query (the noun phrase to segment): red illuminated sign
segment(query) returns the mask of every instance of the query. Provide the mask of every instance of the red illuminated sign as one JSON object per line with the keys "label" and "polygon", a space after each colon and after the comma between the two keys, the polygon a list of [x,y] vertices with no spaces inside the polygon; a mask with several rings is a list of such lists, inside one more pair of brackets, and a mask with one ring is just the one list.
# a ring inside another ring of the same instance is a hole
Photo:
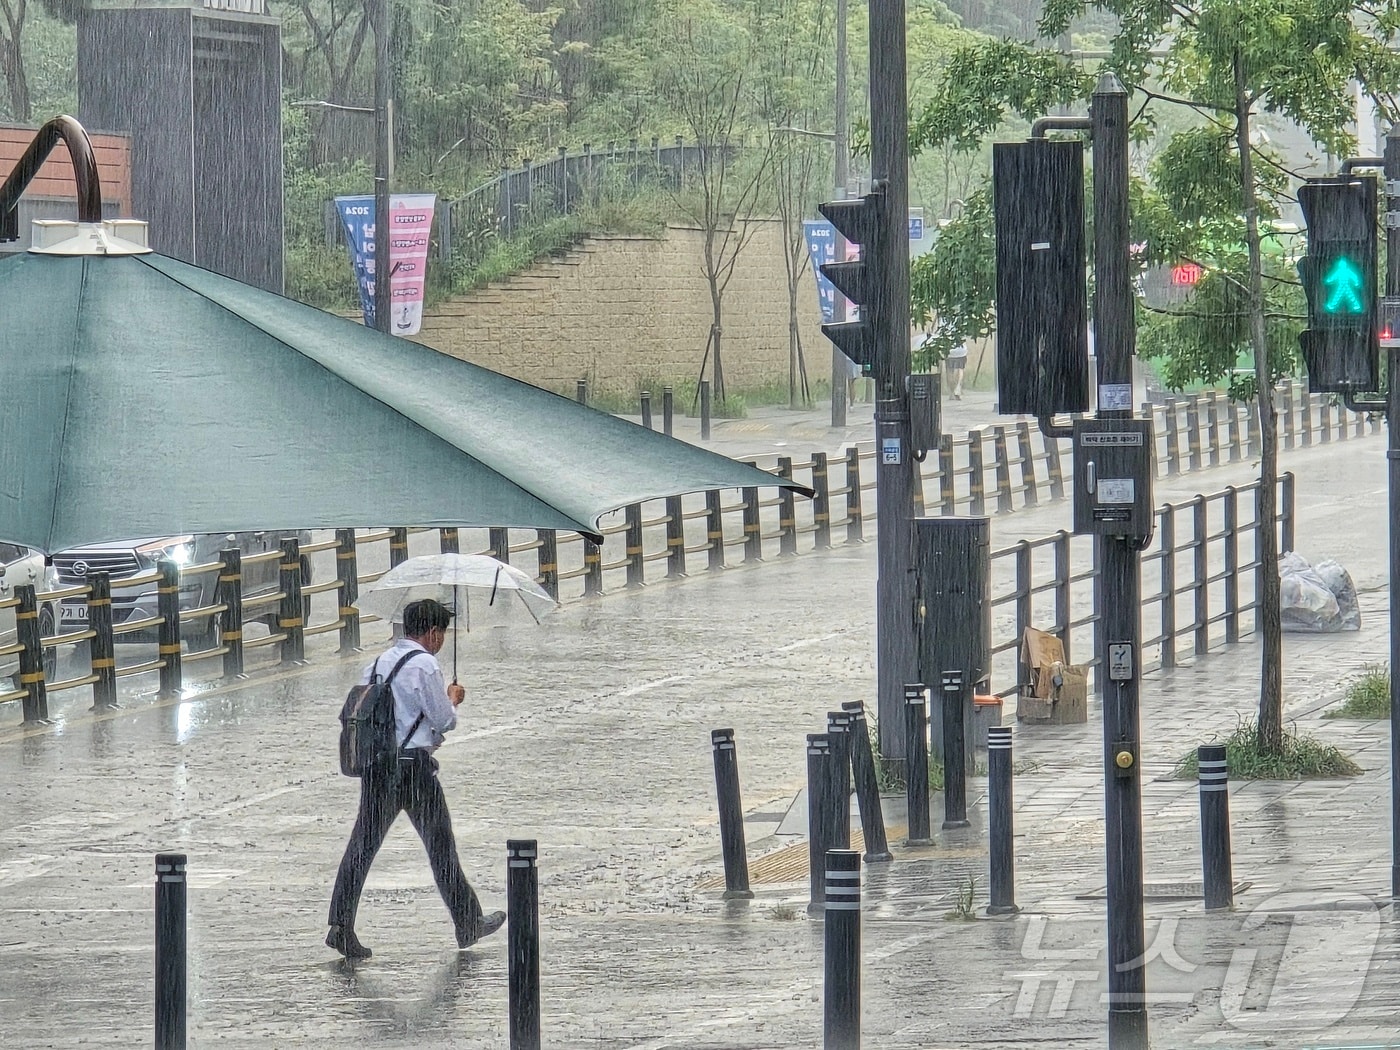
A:
{"label": "red illuminated sign", "polygon": [[1171,283],[1176,286],[1195,286],[1199,281],[1203,273],[1201,265],[1193,263],[1185,263],[1172,267],[1171,272]]}

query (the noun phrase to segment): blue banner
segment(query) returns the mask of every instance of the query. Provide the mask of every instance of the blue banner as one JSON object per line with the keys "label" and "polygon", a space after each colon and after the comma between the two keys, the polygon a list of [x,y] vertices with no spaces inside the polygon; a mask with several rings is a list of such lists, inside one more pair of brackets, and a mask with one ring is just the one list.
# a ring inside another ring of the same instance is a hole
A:
{"label": "blue banner", "polygon": [[372,195],[335,197],[336,207],[347,234],[347,241],[358,285],[365,326],[375,328],[374,278],[375,232],[375,200]]}
{"label": "blue banner", "polygon": [[836,232],[831,223],[825,220],[806,220],[803,224],[805,237],[816,281],[823,324],[833,320],[836,290],[829,280],[822,275],[819,265],[836,262]]}

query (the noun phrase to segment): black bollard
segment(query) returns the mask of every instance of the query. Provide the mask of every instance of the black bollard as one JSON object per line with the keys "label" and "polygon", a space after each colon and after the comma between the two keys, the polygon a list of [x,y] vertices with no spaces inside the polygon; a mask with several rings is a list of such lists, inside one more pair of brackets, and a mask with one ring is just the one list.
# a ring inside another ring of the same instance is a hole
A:
{"label": "black bollard", "polygon": [[673,389],[669,386],[663,387],[663,431],[666,436],[673,436]]}
{"label": "black bollard", "polygon": [[576,389],[576,400],[578,404],[587,406],[588,402],[588,388],[589,386],[587,378],[581,378],[577,380]]}
{"label": "black bollard", "polygon": [[1012,768],[1013,764],[1012,731],[1011,727],[988,727],[988,763],[989,771],[988,802],[989,806],[990,902],[986,912],[990,915],[1012,914],[1020,910],[1014,900],[1014,830]]}
{"label": "black bollard", "polygon": [[712,730],[711,735],[726,888],[723,899],[751,899],[754,895],[750,889],[734,729]]}
{"label": "black bollard", "polygon": [[651,399],[651,395],[649,391],[642,391],[640,394],[640,403],[641,425],[649,430],[653,428]]}
{"label": "black bollard", "polygon": [[877,777],[863,701],[844,702],[842,707],[852,718],[850,738],[853,776],[865,844],[865,863],[891,861],[892,857],[888,849]]}
{"label": "black bollard", "polygon": [[710,381],[702,380],[699,385],[699,393],[701,428],[700,436],[702,440],[709,440],[711,433],[711,390]]}
{"label": "black bollard", "polygon": [[908,813],[908,845],[932,845],[929,806],[929,787],[927,721],[925,690],[923,684],[906,684],[904,690],[906,725],[906,794]]}
{"label": "black bollard", "polygon": [[186,1050],[187,973],[186,962],[186,854],[162,853],[156,855],[155,912],[155,1050]]}
{"label": "black bollard", "polygon": [[849,849],[851,842],[850,835],[849,802],[851,791],[850,759],[852,746],[851,731],[851,717],[847,711],[834,711],[827,714],[827,729],[832,755],[830,773],[832,789],[830,815],[832,819],[833,836],[827,845],[829,849]]}
{"label": "black bollard", "polygon": [[507,840],[508,981],[510,1050],[540,1050],[540,966],[537,869],[537,840]]}
{"label": "black bollard", "polygon": [[828,769],[831,759],[829,737],[825,734],[808,734],[807,739],[808,824],[809,863],[809,912],[821,911],[824,901],[824,856],[831,839],[827,825],[829,804],[826,798],[830,784]]}
{"label": "black bollard", "polygon": [[1206,910],[1227,909],[1233,907],[1233,887],[1229,809],[1227,753],[1225,745],[1203,745],[1198,748],[1198,774],[1201,820],[1204,903]]}
{"label": "black bollard", "polygon": [[856,851],[833,849],[825,854],[826,912],[824,923],[824,1050],[860,1050],[861,1041],[860,888],[860,856]]}
{"label": "black bollard", "polygon": [[962,672],[943,672],[942,677],[942,709],[945,818],[942,825],[944,829],[964,828],[969,826],[966,813],[965,727],[963,716],[964,706],[964,682]]}

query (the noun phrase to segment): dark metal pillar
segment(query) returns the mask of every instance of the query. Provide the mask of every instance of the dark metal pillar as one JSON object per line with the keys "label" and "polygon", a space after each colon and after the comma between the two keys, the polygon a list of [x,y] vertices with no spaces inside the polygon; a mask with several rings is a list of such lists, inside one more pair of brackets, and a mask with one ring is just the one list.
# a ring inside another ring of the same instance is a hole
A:
{"label": "dark metal pillar", "polygon": [[[1109,1050],[1146,1050],[1148,1039],[1144,953],[1142,822],[1139,764],[1139,692],[1141,653],[1140,590],[1140,551],[1121,537],[1096,537],[1102,566],[1098,579],[1104,643],[1126,647],[1131,660],[1125,677],[1104,682],[1103,703],[1106,786],[1106,839],[1109,1029]],[[1133,418],[1131,365],[1135,352],[1135,324],[1129,244],[1128,94],[1115,75],[1107,73],[1100,78],[1092,99],[1095,282],[1093,308],[1098,367],[1098,418]],[[1108,665],[1107,652],[1100,650],[1100,667]]]}
{"label": "dark metal pillar", "polygon": [[187,918],[186,855],[173,853],[156,854],[155,913],[155,995],[154,1050],[186,1050],[187,974],[186,956]]}
{"label": "dark metal pillar", "polygon": [[823,1050],[861,1050],[860,886],[861,878],[859,854],[851,850],[831,849],[825,854],[826,910],[824,921],[824,1027]]}
{"label": "dark metal pillar", "polygon": [[884,330],[876,333],[875,394],[877,513],[880,524],[877,541],[877,719],[882,754],[903,755],[901,710],[904,684],[918,679],[912,560],[912,526],[915,486],[907,387],[911,366],[911,349],[908,326],[910,293],[907,233],[908,195],[908,122],[905,0],[871,0],[869,7],[870,156],[872,180],[884,180],[890,227],[874,266]]}
{"label": "dark metal pillar", "polygon": [[865,846],[865,863],[893,860],[888,848],[873,753],[869,739],[868,726],[862,701],[843,702],[842,708],[851,715],[851,734],[852,774],[858,801]]}
{"label": "dark metal pillar", "polygon": [[726,887],[723,899],[751,899],[754,895],[750,889],[734,729],[727,728],[711,731],[721,841]]}
{"label": "dark metal pillar", "polygon": [[905,762],[908,845],[928,845],[932,843],[929,807],[929,785],[926,700],[924,685],[911,682],[903,687],[903,698],[905,721]]}
{"label": "dark metal pillar", "polygon": [[538,903],[537,840],[507,840],[507,847],[508,977],[509,1041],[510,1050],[539,1050],[541,1045],[540,1024],[540,960]]}
{"label": "dark metal pillar", "polygon": [[[1387,348],[1388,384],[1387,407],[1388,436],[1387,443],[1389,500],[1390,666],[1390,764],[1392,843],[1392,898],[1400,901],[1400,601],[1396,597],[1400,592],[1400,380],[1400,346],[1392,345]],[[1383,173],[1385,179],[1387,256],[1385,289],[1387,298],[1400,296],[1400,228],[1392,224],[1392,216],[1400,212],[1400,175],[1400,126],[1392,125],[1386,136]]]}
{"label": "dark metal pillar", "polygon": [[1223,745],[1203,745],[1197,748],[1203,872],[1203,893],[1205,908],[1209,910],[1230,908],[1233,904],[1233,888],[1229,810],[1227,748]]}

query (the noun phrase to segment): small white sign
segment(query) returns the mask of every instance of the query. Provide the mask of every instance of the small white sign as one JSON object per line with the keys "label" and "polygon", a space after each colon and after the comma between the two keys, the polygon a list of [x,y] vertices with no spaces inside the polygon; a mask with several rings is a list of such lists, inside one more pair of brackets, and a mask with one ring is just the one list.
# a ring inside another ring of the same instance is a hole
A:
{"label": "small white sign", "polygon": [[1126,411],[1132,409],[1132,384],[1105,384],[1098,387],[1098,405],[1100,411]]}
{"label": "small white sign", "polygon": [[881,444],[881,462],[886,465],[899,465],[902,461],[902,451],[900,437],[884,437]]}
{"label": "small white sign", "polygon": [[1123,505],[1131,505],[1134,501],[1134,479],[1128,478],[1112,478],[1108,479],[1100,479],[1097,484],[1097,499],[1100,504]]}
{"label": "small white sign", "polygon": [[1132,648],[1131,643],[1109,643],[1109,678],[1113,681],[1131,681],[1133,671]]}

